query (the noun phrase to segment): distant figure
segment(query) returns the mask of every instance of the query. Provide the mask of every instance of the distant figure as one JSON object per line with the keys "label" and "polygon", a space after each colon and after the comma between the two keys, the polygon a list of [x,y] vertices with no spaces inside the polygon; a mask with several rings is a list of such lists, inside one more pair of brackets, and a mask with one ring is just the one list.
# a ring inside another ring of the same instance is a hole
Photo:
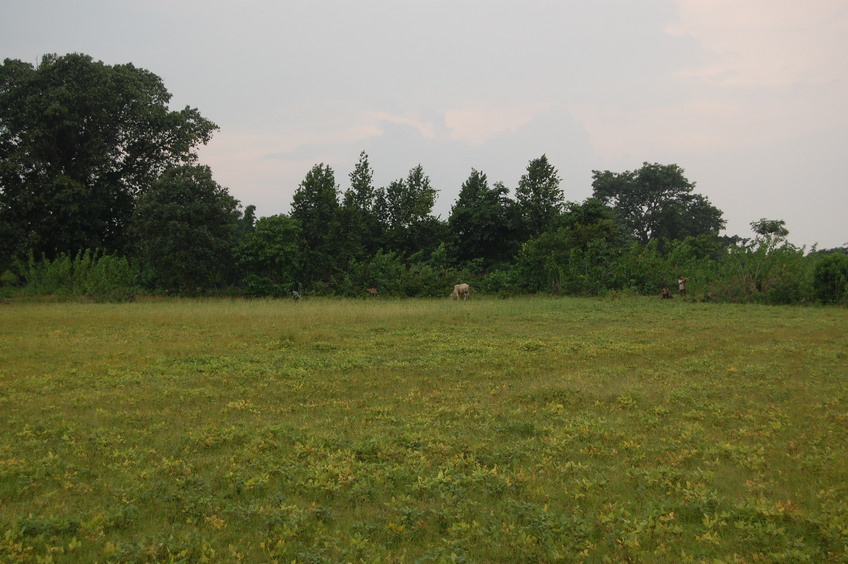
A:
{"label": "distant figure", "polygon": [[470,298],[470,288],[468,284],[458,284],[454,286],[453,291],[450,296],[451,299],[458,299],[462,295],[462,299],[466,300]]}
{"label": "distant figure", "polygon": [[663,286],[661,292],[661,298],[664,299],[672,299],[673,296],[671,295],[670,290],[668,286]]}
{"label": "distant figure", "polygon": [[678,281],[679,295],[684,296],[686,295],[686,280],[683,276],[679,276]]}
{"label": "distant figure", "polygon": [[368,297],[377,297],[379,291],[375,288],[367,288],[366,291],[368,295]]}
{"label": "distant figure", "polygon": [[293,289],[291,292],[292,298],[294,301],[298,301],[302,298],[301,297],[297,291]]}

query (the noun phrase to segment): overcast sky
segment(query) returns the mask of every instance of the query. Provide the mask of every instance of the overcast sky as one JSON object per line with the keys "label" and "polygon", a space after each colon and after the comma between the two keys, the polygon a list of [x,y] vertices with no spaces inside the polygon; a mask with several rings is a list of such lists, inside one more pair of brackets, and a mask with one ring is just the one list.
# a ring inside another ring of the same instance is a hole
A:
{"label": "overcast sky", "polygon": [[288,212],[294,191],[314,164],[330,164],[342,192],[362,149],[368,153],[377,186],[386,186],[420,163],[439,194],[434,213],[445,219],[472,167],[514,190],[529,161],[545,154],[561,175],[567,201],[581,202],[591,195],[592,170],[633,171],[646,162],[679,165],[704,196],[725,213],[728,234],[751,237],[750,222],[762,218],[785,219],[793,244],[831,248],[848,243],[848,0],[348,0],[137,0],[0,0],[0,56],[36,64],[45,53],[84,53],[108,64],[131,63],[159,75],[172,95],[172,109],[192,106],[221,127],[210,144],[201,150],[200,159],[243,205],[256,204],[259,217]]}

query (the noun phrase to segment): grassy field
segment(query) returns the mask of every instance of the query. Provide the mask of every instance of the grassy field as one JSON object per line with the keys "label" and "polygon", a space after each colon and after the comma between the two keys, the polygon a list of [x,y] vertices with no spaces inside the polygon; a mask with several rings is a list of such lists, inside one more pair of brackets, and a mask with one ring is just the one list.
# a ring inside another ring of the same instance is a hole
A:
{"label": "grassy field", "polygon": [[305,301],[172,300],[114,304],[0,303],[0,562],[848,562],[848,309],[718,305],[635,297],[618,299],[411,300]]}

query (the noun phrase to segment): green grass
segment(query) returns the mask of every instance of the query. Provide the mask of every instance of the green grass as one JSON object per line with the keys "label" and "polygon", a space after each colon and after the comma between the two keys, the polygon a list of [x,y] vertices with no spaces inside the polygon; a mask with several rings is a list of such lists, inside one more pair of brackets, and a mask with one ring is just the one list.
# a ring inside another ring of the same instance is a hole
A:
{"label": "green grass", "polygon": [[7,562],[374,562],[624,562],[848,562],[848,309],[716,305],[643,298],[613,300],[524,298],[512,300],[301,301],[177,300],[116,304],[0,303],[0,561]]}

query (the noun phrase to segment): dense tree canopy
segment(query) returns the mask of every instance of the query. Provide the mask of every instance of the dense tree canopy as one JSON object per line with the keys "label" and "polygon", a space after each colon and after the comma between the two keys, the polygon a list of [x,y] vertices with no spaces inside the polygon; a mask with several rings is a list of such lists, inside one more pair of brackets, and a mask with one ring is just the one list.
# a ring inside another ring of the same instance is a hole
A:
{"label": "dense tree canopy", "polygon": [[275,215],[258,219],[254,230],[242,239],[236,250],[236,263],[244,274],[244,284],[246,293],[251,296],[284,296],[297,287],[302,268],[301,259],[303,255],[300,251],[301,237],[300,226],[297,220],[285,215]]}
{"label": "dense tree canopy", "polygon": [[639,170],[618,173],[593,170],[593,196],[614,210],[618,221],[626,231],[641,243],[660,238],[677,239],[705,234],[717,235],[725,224],[722,212],[710,204],[706,197],[691,193],[696,185],[685,178],[683,169],[676,165],[650,164],[646,162]]}
{"label": "dense tree canopy", "polygon": [[101,248],[121,251],[126,249],[126,228],[138,196],[169,167],[193,163],[197,145],[208,142],[216,126],[191,107],[171,112],[167,105],[171,97],[158,76],[129,64],[108,66],[85,55],[73,54],[62,56],[46,55],[37,67],[15,60],[6,59],[0,69],[0,232],[5,235],[0,252],[0,266],[14,256],[44,253],[49,257],[83,248]]}
{"label": "dense tree canopy", "polygon": [[590,198],[581,204],[569,203],[566,215],[563,219],[563,232],[569,248],[573,249],[586,250],[594,243],[610,247],[615,246],[620,246],[622,242],[622,235],[621,230],[615,222],[613,211],[597,199]]}
{"label": "dense tree canopy", "polygon": [[232,263],[232,255],[241,216],[238,201],[231,197],[226,190],[214,181],[209,166],[186,165],[169,169],[139,197],[131,228],[139,255],[151,271],[152,278],[162,287],[193,292],[199,288],[213,287],[224,282]]}
{"label": "dense tree canopy", "polygon": [[508,189],[501,183],[496,183],[493,187],[489,187],[486,174],[473,169],[469,178],[464,182],[448,219],[451,254],[457,262],[466,262],[476,259],[482,259],[486,267],[509,261],[517,251],[516,230],[518,226],[517,209],[514,203],[508,197]]}
{"label": "dense tree canopy", "polygon": [[[65,284],[92,288],[91,280],[73,284],[72,277],[107,271],[120,273],[102,280],[133,280],[152,290],[201,291],[218,287],[252,296],[288,296],[291,290],[362,297],[366,288],[377,288],[380,296],[440,296],[455,283],[470,283],[480,293],[549,292],[567,294],[594,294],[621,290],[652,294],[685,274],[693,291],[713,299],[792,303],[803,301],[848,303],[846,248],[809,254],[789,244],[784,220],[763,219],[751,223],[754,239],[717,236],[725,224],[722,212],[698,193],[677,164],[646,164],[631,172],[593,171],[593,196],[581,203],[565,201],[559,174],[546,155],[530,160],[510,199],[509,188],[472,168],[446,220],[433,216],[437,192],[420,163],[405,176],[378,188],[367,153],[361,152],[342,194],[330,166],[315,164],[295,190],[290,213],[258,218],[253,204],[240,213],[238,202],[213,180],[210,167],[197,165],[196,147],[208,141],[216,126],[193,109],[168,110],[169,94],[158,76],[130,64],[109,66],[83,55],[46,56],[38,66],[7,59],[0,68],[0,292],[15,283],[55,289]],[[132,295],[131,288],[95,293],[116,296]],[[57,269],[51,277],[38,272],[40,267]]]}

